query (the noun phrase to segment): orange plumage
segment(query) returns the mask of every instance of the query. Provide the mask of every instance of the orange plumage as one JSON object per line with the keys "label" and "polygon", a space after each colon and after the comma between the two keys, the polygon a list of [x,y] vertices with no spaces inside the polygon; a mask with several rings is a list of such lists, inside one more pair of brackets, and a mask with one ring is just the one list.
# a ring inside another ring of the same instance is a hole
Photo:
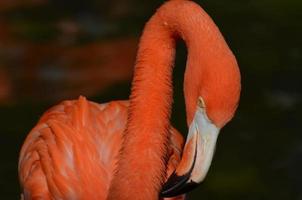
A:
{"label": "orange plumage", "polygon": [[[146,25],[140,43],[135,68],[130,101],[116,101],[105,104],[99,104],[87,101],[83,96],[74,101],[65,101],[46,112],[28,136],[22,148],[19,161],[19,174],[24,199],[56,199],[141,200],[155,200],[160,199],[160,195],[174,199],[184,199],[183,193],[187,191],[189,187],[202,181],[209,169],[219,131],[233,116],[238,104],[240,92],[240,75],[236,60],[213,21],[197,4],[186,0],[171,0],[159,8]],[[172,73],[175,51],[175,40],[180,37],[185,41],[188,49],[188,57],[184,82],[184,91],[186,103],[187,121],[189,132],[184,149],[182,136],[171,126],[170,121],[172,102]],[[163,185],[171,173],[167,183]]]}
{"label": "orange plumage", "polygon": [[[105,199],[107,195],[110,183],[114,174],[115,167],[122,140],[122,136],[127,120],[128,101],[115,101],[104,104],[99,104],[87,101],[84,97],[80,97],[79,100],[69,101],[65,101],[47,111],[29,134],[22,148],[19,165],[20,181],[23,188],[23,194],[26,199]],[[169,148],[169,154],[170,156],[167,173],[171,174],[179,161],[183,140],[181,136],[175,129],[171,128],[171,144]]]}

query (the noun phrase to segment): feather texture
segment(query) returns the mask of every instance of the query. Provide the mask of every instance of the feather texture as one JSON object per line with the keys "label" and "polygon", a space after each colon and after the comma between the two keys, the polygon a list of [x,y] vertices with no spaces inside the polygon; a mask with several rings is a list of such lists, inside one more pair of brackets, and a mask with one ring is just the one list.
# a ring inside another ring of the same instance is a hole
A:
{"label": "feather texture", "polygon": [[[50,109],[43,115],[38,123],[32,130],[26,139],[21,151],[19,163],[19,167],[20,181],[23,188],[24,199],[96,199],[101,200],[106,198],[108,192],[109,186],[115,171],[117,159],[121,145],[123,132],[127,121],[128,101],[115,101],[104,104],[99,104],[88,101],[83,96],[77,100],[71,101],[65,101]],[[183,141],[182,137],[175,129],[171,128],[171,143],[169,147],[169,161],[167,175],[171,174],[176,167],[180,158]]]}

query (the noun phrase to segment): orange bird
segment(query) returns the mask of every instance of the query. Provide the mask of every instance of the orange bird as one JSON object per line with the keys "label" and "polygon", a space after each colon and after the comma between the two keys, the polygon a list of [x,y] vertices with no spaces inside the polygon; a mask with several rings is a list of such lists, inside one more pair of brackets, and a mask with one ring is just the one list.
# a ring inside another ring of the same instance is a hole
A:
{"label": "orange bird", "polygon": [[[238,104],[240,93],[240,73],[235,58],[215,24],[202,8],[190,1],[184,0],[171,0],[162,5],[152,17],[146,25],[140,41],[132,86],[130,101],[115,101],[103,104],[93,103],[81,97],[77,100],[63,102],[47,111],[27,137],[20,154],[19,165],[19,175],[22,188],[22,198],[27,199],[45,199],[130,200],[154,200],[172,197],[172,199],[183,199],[185,193],[203,180],[210,166],[218,134],[220,130],[233,116]],[[170,120],[172,101],[172,73],[175,51],[175,43],[177,38],[182,38],[186,43],[188,50],[186,69],[184,76],[184,89],[188,130],[186,142],[183,148],[183,140],[181,136],[170,124]]]}

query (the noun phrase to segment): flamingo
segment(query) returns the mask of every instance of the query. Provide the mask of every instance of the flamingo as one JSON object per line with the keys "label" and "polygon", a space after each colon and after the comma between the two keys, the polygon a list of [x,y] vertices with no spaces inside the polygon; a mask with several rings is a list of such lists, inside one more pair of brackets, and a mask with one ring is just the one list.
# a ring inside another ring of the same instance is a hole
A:
{"label": "flamingo", "polygon": [[[185,199],[183,194],[193,188],[204,179],[210,166],[214,151],[217,138],[220,130],[233,116],[238,104],[240,93],[240,72],[235,58],[215,24],[202,8],[194,2],[186,0],[170,0],[163,4],[156,12],[147,23],[141,37],[136,61],[131,93],[129,101],[116,101],[100,104],[92,102],[81,96],[78,100],[65,101],[47,111],[28,135],[22,147],[19,162],[19,176],[22,189],[22,199],[92,199],[123,200],[136,199],[140,200],[173,199]],[[184,91],[188,132],[187,138],[183,148],[183,139],[179,132],[170,125],[170,119],[172,103],[172,73],[175,51],[175,43],[177,38],[182,38],[186,43],[188,50],[188,55],[184,80]]]}

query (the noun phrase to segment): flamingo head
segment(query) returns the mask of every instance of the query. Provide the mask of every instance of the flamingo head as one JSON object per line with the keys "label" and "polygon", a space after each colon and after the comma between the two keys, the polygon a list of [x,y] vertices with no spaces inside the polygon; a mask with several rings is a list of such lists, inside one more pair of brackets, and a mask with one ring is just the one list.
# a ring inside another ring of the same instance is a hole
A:
{"label": "flamingo head", "polygon": [[239,100],[241,86],[240,85],[240,73],[235,58],[231,55],[231,59],[219,60],[217,59],[213,61],[211,67],[201,70],[195,70],[194,73],[187,70],[185,76],[185,95],[187,115],[187,122],[189,129],[181,160],[177,168],[167,180],[162,189],[161,194],[164,197],[170,197],[185,193],[194,188],[203,181],[210,167],[215,149],[217,138],[222,127],[231,120],[237,108]]}

